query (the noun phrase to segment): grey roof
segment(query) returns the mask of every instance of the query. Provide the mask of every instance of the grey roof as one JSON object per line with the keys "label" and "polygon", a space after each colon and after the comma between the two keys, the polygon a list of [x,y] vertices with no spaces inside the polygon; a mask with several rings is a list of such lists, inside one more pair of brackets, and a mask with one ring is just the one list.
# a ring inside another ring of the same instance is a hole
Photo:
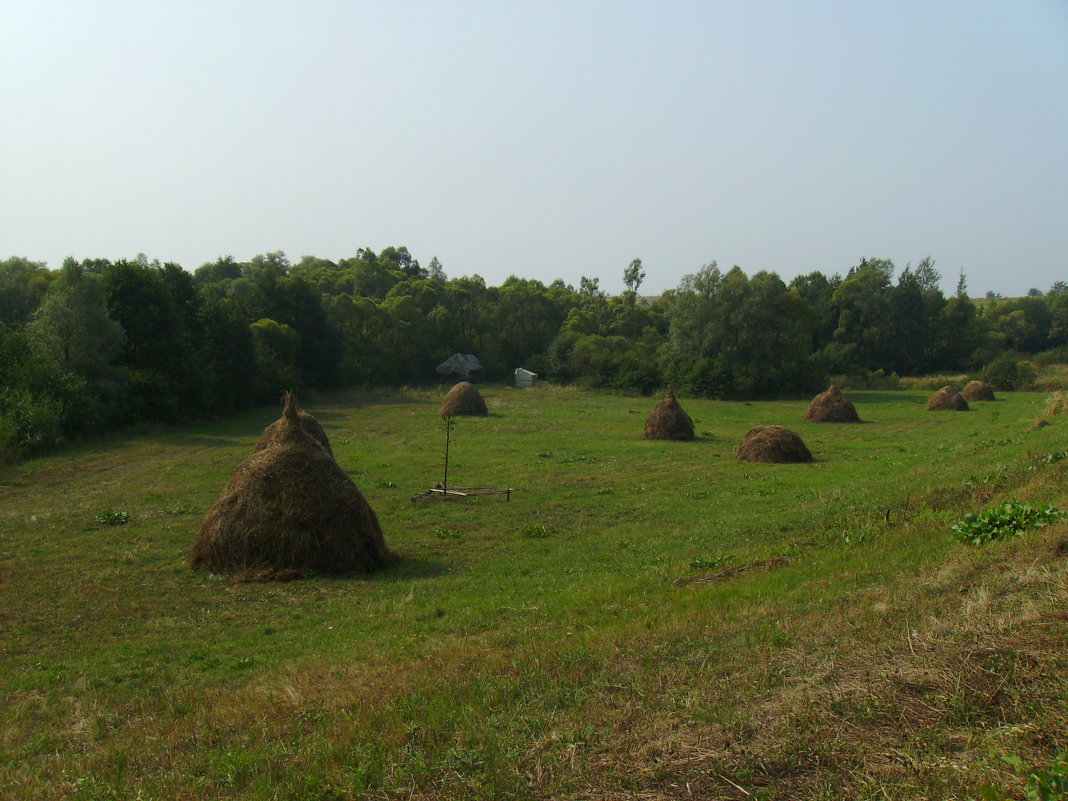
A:
{"label": "grey roof", "polygon": [[444,362],[436,367],[436,372],[443,374],[454,374],[466,377],[470,375],[471,371],[483,369],[481,364],[477,358],[472,354],[467,354],[455,353]]}

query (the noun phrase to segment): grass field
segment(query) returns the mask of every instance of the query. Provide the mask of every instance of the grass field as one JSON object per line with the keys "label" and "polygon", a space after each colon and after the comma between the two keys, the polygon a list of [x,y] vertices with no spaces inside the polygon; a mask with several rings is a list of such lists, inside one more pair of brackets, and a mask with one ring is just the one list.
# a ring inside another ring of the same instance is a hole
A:
{"label": "grass field", "polygon": [[[443,425],[437,414],[439,388],[341,397],[306,403],[330,435],[336,456],[370,501],[400,562],[376,575],[245,584],[188,570],[185,559],[201,518],[277,410],[261,410],[227,421],[86,445],[0,470],[0,797],[7,799],[296,799],[415,798],[721,799],[977,798],[983,784],[1022,799],[1025,778],[997,757],[1016,753],[1029,765],[1046,768],[1068,745],[1068,525],[1061,523],[979,549],[957,542],[949,529],[961,516],[1011,498],[1068,508],[1065,422],[1030,431],[1045,404],[1044,394],[1010,394],[965,413],[926,413],[922,392],[852,392],[862,425],[803,424],[803,402],[731,403],[681,399],[700,436],[694,443],[648,442],[640,434],[654,401],[545,386],[527,391],[486,387],[490,417],[457,419],[452,435],[451,484],[514,487],[513,497],[413,504],[409,498],[442,478]],[[783,423],[801,434],[817,461],[803,465],[749,464],[732,456],[744,431],[760,423]]]}

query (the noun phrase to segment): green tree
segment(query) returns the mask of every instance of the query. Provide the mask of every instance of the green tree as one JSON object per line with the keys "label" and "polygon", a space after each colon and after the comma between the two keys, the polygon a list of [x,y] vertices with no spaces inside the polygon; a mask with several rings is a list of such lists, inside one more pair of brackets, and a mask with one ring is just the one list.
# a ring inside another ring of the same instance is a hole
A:
{"label": "green tree", "polygon": [[25,324],[39,305],[48,288],[52,275],[43,263],[17,257],[12,257],[0,262],[0,324],[12,326]]}
{"label": "green tree", "polygon": [[821,381],[810,353],[815,320],[810,308],[773,273],[761,272],[749,279],[738,266],[724,275],[714,262],[684,280],[668,300],[669,337],[662,350],[666,365],[665,378],[680,389],[712,397],[768,397],[809,391]]}
{"label": "green tree", "polygon": [[277,393],[297,388],[301,383],[297,359],[301,344],[299,334],[291,327],[268,318],[264,318],[253,323],[249,327],[252,337],[256,359],[265,394]]}
{"label": "green tree", "polygon": [[64,263],[57,278],[50,286],[28,327],[31,342],[38,353],[60,371],[74,373],[92,380],[102,379],[113,373],[112,362],[120,355],[125,339],[121,325],[109,316],[104,288],[98,276],[87,273],[79,262],[69,258]]}
{"label": "green tree", "polygon": [[199,299],[191,276],[175,264],[160,266],[142,258],[133,261],[119,260],[106,267],[101,275],[110,315],[121,323],[127,335],[121,361],[129,380],[129,403],[124,414],[134,419],[169,421],[196,415],[204,411],[207,405],[196,346]]}

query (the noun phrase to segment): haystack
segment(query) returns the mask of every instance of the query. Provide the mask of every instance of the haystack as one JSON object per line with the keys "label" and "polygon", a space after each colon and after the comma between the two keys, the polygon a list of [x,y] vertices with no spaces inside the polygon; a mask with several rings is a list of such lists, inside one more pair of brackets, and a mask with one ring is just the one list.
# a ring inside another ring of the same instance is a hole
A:
{"label": "haystack", "polygon": [[968,411],[969,407],[967,402],[956,389],[951,386],[947,385],[935,393],[928,401],[926,405],[926,410],[931,411],[947,410],[962,411]]}
{"label": "haystack", "polygon": [[465,416],[484,416],[488,414],[487,404],[478,389],[471,382],[458,382],[445,396],[441,404],[440,413],[442,417]]}
{"label": "haystack", "polygon": [[[314,416],[297,407],[297,414],[299,425],[314,441],[333,457],[332,449],[325,430]],[[277,438],[283,422],[283,417],[266,427],[255,447],[255,451],[261,451],[274,442]],[[285,401],[292,397],[292,393],[286,392]]]}
{"label": "haystack", "polygon": [[852,402],[842,394],[836,384],[831,384],[828,390],[815,396],[811,402],[803,418],[806,421],[824,423],[853,423],[861,421]]}
{"label": "haystack", "polygon": [[967,401],[971,402],[982,401],[992,401],[996,400],[992,386],[988,382],[977,380],[972,380],[965,386],[961,392],[962,397]]}
{"label": "haystack", "polygon": [[358,488],[328,453],[302,429],[294,400],[290,395],[273,441],[241,463],[204,520],[189,557],[192,567],[217,573],[256,573],[263,577],[279,577],[306,570],[324,573],[339,573],[357,570],[370,571],[384,566],[392,557],[385,544],[377,517]]}
{"label": "haystack", "polygon": [[776,425],[762,425],[751,429],[746,433],[736,452],[737,458],[745,461],[775,463],[798,463],[811,461],[813,457],[798,434],[782,426]]}
{"label": "haystack", "polygon": [[669,388],[664,398],[657,404],[645,423],[644,437],[648,439],[691,440],[695,438],[693,421],[688,414],[684,411],[674,395],[673,390]]}

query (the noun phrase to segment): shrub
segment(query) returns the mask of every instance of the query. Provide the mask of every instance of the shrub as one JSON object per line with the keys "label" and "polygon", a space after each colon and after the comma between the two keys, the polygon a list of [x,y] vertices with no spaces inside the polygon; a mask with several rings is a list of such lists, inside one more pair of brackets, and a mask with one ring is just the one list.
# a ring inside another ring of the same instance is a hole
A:
{"label": "shrub", "polygon": [[62,413],[59,403],[48,398],[39,397],[27,392],[16,390],[0,398],[0,460],[13,461],[31,453],[51,447],[62,440]]}
{"label": "shrub", "polygon": [[1034,370],[1029,363],[1011,354],[1004,354],[993,361],[981,372],[980,379],[990,383],[997,390],[1021,390],[1029,386],[1035,379],[1036,375]]}

